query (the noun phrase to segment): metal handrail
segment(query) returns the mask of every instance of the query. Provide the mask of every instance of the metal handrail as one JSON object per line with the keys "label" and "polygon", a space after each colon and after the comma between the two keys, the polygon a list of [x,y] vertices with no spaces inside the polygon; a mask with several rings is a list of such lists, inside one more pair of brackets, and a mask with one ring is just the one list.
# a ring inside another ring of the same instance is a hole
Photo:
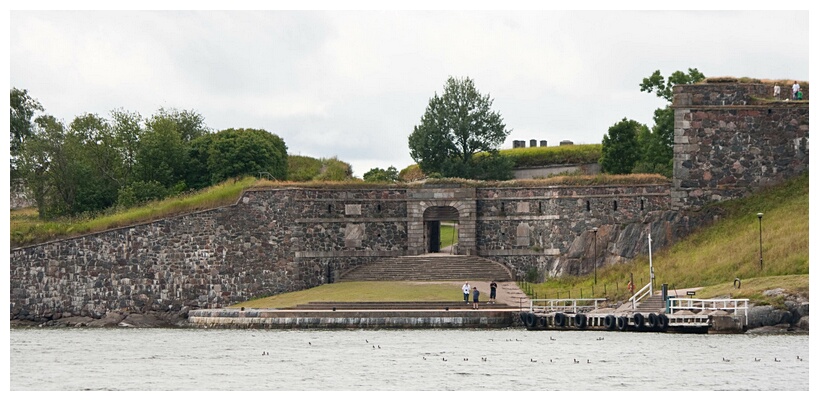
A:
{"label": "metal handrail", "polygon": [[749,299],[732,299],[728,298],[722,299],[706,299],[684,298],[668,298],[668,304],[669,312],[673,314],[675,310],[689,310],[693,309],[708,310],[719,310],[732,311],[735,316],[740,315],[744,316],[746,324],[748,320],[748,308]]}
{"label": "metal handrail", "polygon": [[[536,310],[540,312],[557,311],[555,310],[565,311],[573,313],[577,313],[578,311],[598,309],[599,303],[608,300],[605,298],[570,298],[566,299],[530,299],[530,312],[535,312]],[[536,303],[542,303],[543,305],[536,305]]]}
{"label": "metal handrail", "polygon": [[651,289],[653,284],[650,281],[648,284],[639,290],[627,300],[632,303],[632,309],[636,308],[636,303],[640,301],[644,298],[652,293]]}

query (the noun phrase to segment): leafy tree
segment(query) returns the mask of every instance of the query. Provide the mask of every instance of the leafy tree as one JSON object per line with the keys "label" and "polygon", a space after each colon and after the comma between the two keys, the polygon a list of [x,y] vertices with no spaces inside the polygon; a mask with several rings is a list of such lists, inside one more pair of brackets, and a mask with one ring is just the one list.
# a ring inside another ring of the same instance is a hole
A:
{"label": "leafy tree", "polygon": [[480,163],[496,163],[503,156],[498,155],[482,160],[472,157],[479,152],[495,152],[511,131],[507,130],[500,114],[491,110],[492,100],[488,95],[481,95],[470,78],[458,79],[450,77],[447,81],[442,95],[436,94],[431,98],[419,125],[415,126],[409,138],[410,155],[418,164],[425,174],[437,173],[449,177],[478,178],[476,174],[481,174],[493,168],[503,167],[505,163],[497,163],[490,168]]}
{"label": "leafy tree", "polygon": [[111,127],[112,133],[115,139],[115,146],[119,153],[122,161],[122,185],[127,185],[134,180],[135,168],[137,161],[136,157],[140,138],[142,134],[142,117],[137,113],[128,112],[121,109],[111,111]]}
{"label": "leafy tree", "polygon": [[607,135],[604,135],[602,143],[602,153],[600,161],[601,168],[603,172],[613,174],[626,174],[631,173],[639,158],[639,153],[637,137],[640,129],[645,128],[645,126],[633,120],[624,119],[610,127]]}
{"label": "leafy tree", "polygon": [[158,182],[167,188],[176,187],[180,182],[184,184],[188,162],[188,148],[178,128],[176,121],[161,112],[151,117],[146,123],[146,128],[140,139],[136,155],[137,163],[135,167],[138,179],[145,182],[154,181]]}
{"label": "leafy tree", "polygon": [[[73,160],[73,166],[80,178],[70,184],[76,185],[76,197],[73,203],[66,205],[68,211],[72,214],[83,212],[101,210],[114,205],[117,199],[117,193],[123,181],[123,165],[121,155],[117,148],[117,141],[108,122],[95,114],[85,114],[75,118],[69,126],[68,133],[68,143],[77,145],[70,156]],[[68,182],[60,185],[69,185]]]}
{"label": "leafy tree", "polygon": [[640,86],[640,91],[649,93],[654,92],[657,96],[671,103],[673,99],[673,86],[679,84],[692,84],[704,80],[706,77],[695,68],[689,68],[687,73],[680,71],[676,71],[669,76],[667,81],[662,75],[660,70],[656,70],[651,76],[644,78]]}
{"label": "leafy tree", "polygon": [[33,118],[37,111],[43,112],[43,108],[37,100],[30,97],[25,89],[11,88],[10,93],[10,160],[11,174],[12,178],[16,178],[19,174],[18,169],[18,165],[25,142],[34,134],[34,128]]}
{"label": "leafy tree", "polygon": [[[634,172],[650,172],[659,173],[671,178],[673,174],[673,160],[674,112],[669,105],[654,111],[654,126],[640,141],[641,157],[635,168]],[[640,90],[649,93],[653,92],[659,97],[664,99],[670,103],[673,99],[673,87],[678,84],[691,84],[704,80],[705,76],[696,69],[689,68],[687,72],[677,71],[671,74],[666,81],[658,69],[650,77],[644,78],[640,86]]]}
{"label": "leafy tree", "polygon": [[394,166],[390,166],[385,170],[377,167],[372,169],[363,175],[364,182],[387,182],[391,183],[399,180],[399,175],[398,171]]}
{"label": "leafy tree", "polygon": [[172,121],[175,125],[177,131],[178,131],[183,142],[188,143],[205,134],[211,133],[210,129],[205,125],[203,116],[192,110],[186,110],[168,109],[160,108],[153,119],[166,119]]}
{"label": "leafy tree", "polygon": [[34,134],[27,141],[20,155],[19,167],[29,189],[32,193],[38,209],[40,216],[45,217],[49,215],[49,201],[54,198],[54,186],[52,165],[55,161],[55,154],[61,150],[65,135],[65,129],[62,123],[52,116],[44,115],[36,118],[33,128]]}
{"label": "leafy tree", "polygon": [[211,173],[211,183],[217,183],[229,178],[247,175],[255,175],[261,172],[269,173],[274,179],[285,180],[287,175],[287,149],[285,143],[280,137],[261,129],[227,129],[214,134],[209,150],[208,166]]}

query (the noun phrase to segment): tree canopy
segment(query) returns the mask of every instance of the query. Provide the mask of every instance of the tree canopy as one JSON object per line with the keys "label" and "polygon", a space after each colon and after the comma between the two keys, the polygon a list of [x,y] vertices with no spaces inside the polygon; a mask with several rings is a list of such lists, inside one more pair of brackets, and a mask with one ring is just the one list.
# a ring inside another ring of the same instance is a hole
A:
{"label": "tree canopy", "polygon": [[[192,110],[161,109],[145,120],[137,113],[119,109],[111,112],[109,118],[87,113],[77,116],[68,125],[48,114],[34,115],[45,109],[24,90],[12,88],[11,95],[10,146],[12,150],[12,169],[22,178],[33,197],[41,217],[48,218],[98,212],[115,207],[129,207],[141,202],[162,198],[192,189],[199,189],[232,178],[266,172],[270,178],[285,179],[287,175],[287,147],[280,137],[261,129],[230,129],[213,133],[206,127],[203,116]],[[346,177],[351,175],[350,165],[337,161],[338,166],[329,173]]]}
{"label": "tree canopy", "polygon": [[10,91],[10,163],[12,178],[16,178],[18,174],[18,165],[25,141],[33,135],[34,129],[34,124],[33,120],[34,116],[37,111],[43,111],[43,108],[37,100],[29,96],[26,90],[21,90],[13,87]]}
{"label": "tree canopy", "polygon": [[608,129],[608,135],[604,135],[602,143],[602,155],[600,161],[601,168],[603,172],[613,174],[627,174],[631,173],[640,156],[638,145],[638,139],[641,130],[645,136],[645,132],[649,130],[646,126],[635,121],[624,118],[620,121]]}
{"label": "tree canopy", "polygon": [[[634,168],[633,173],[659,173],[671,178],[673,174],[673,158],[674,112],[670,105],[656,109],[653,116],[654,126],[648,131],[642,133],[638,139],[640,154],[639,159]],[[695,68],[689,68],[688,72],[676,71],[666,79],[658,69],[651,76],[644,78],[639,87],[642,92],[653,93],[671,103],[673,99],[673,86],[680,84],[691,84],[704,80],[705,76]]]}
{"label": "tree canopy", "polygon": [[399,180],[399,171],[393,166],[389,166],[386,170],[377,167],[373,168],[362,176],[365,182],[387,182],[391,183]]}
{"label": "tree canopy", "polygon": [[[492,100],[489,95],[481,95],[470,78],[459,79],[449,76],[442,95],[435,94],[430,100],[419,125],[415,126],[409,137],[410,154],[425,174],[434,174],[446,177],[457,177],[479,179],[511,179],[511,162],[497,153],[498,148],[504,141],[511,131],[507,130],[500,113],[491,110]],[[473,157],[479,153],[486,153],[486,157]]]}

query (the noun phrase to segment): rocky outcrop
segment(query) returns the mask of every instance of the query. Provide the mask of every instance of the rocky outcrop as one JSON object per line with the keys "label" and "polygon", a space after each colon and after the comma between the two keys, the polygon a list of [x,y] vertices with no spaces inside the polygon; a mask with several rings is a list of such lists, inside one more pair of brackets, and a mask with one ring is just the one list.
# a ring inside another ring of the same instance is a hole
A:
{"label": "rocky outcrop", "polygon": [[809,301],[797,295],[786,294],[784,290],[780,288],[765,291],[764,294],[770,297],[783,296],[787,299],[784,302],[784,308],[779,308],[769,305],[753,306],[749,309],[747,329],[752,333],[775,333],[785,331],[809,331]]}
{"label": "rocky outcrop", "polygon": [[19,320],[11,320],[11,327],[27,327],[36,326],[40,327],[109,328],[117,327],[130,328],[166,328],[189,327],[188,318],[188,309],[178,312],[162,312],[130,313],[122,311],[111,311],[97,318],[89,316],[60,316],[47,321]]}

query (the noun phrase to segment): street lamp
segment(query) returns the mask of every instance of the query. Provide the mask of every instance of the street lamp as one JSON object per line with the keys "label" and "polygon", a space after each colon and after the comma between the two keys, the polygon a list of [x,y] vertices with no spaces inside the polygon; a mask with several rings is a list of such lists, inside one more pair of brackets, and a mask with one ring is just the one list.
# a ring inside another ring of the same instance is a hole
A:
{"label": "street lamp", "polygon": [[596,268],[597,266],[597,253],[596,249],[597,249],[596,245],[597,241],[597,233],[598,229],[599,228],[595,227],[593,228],[594,234],[594,253],[593,257],[594,263],[594,283],[596,286],[597,282]]}
{"label": "street lamp", "polygon": [[759,222],[759,258],[760,270],[764,269],[763,268],[763,264],[762,243],[762,221],[763,213],[757,213],[757,215]]}

